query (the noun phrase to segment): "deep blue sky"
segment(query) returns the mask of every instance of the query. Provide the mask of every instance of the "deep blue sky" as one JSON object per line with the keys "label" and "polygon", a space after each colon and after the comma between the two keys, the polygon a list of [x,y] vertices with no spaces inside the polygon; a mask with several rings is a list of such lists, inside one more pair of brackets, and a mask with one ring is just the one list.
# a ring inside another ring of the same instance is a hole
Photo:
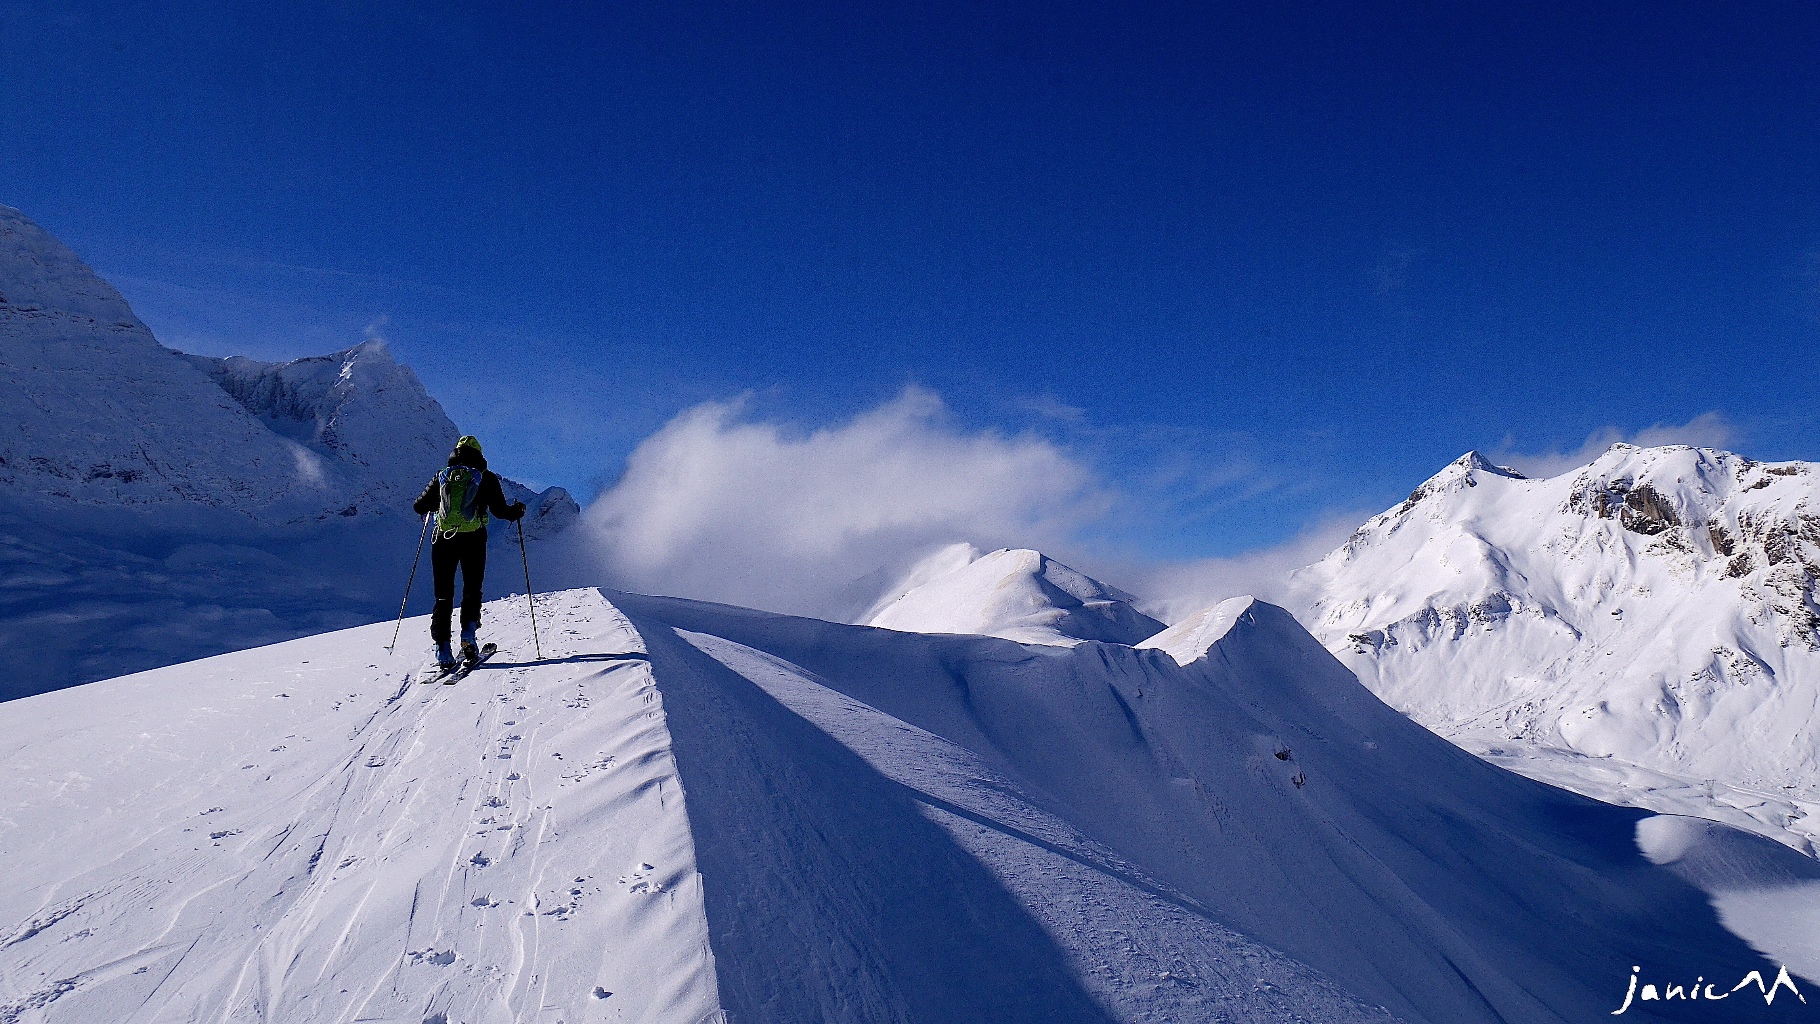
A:
{"label": "deep blue sky", "polygon": [[[1466,448],[1570,449],[1606,425],[1628,432],[1716,410],[1736,427],[1737,447],[1761,458],[1820,458],[1820,7],[1813,4],[1303,4],[457,5],[91,5],[0,1],[0,202],[22,208],[116,282],[169,345],[283,358],[343,347],[375,329],[515,475],[584,492],[614,477],[630,448],[683,407],[755,390],[755,414],[820,425],[879,404],[913,382],[940,392],[967,426],[1040,430],[1094,460],[1118,487],[1171,491],[1171,514],[1124,539],[1158,554],[1221,554],[1282,537],[1328,509],[1382,508]],[[1192,478],[1225,482],[1181,501]]]}

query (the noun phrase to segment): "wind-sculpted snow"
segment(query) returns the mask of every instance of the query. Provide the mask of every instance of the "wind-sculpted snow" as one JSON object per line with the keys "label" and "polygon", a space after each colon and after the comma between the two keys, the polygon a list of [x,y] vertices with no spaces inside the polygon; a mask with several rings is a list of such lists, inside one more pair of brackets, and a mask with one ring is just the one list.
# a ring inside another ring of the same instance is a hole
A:
{"label": "wind-sculpted snow", "polygon": [[[1198,656],[1179,632],[1158,651],[1087,642],[1067,649],[978,637],[905,634],[624,594],[615,598],[647,640],[666,701],[700,855],[727,1008],[779,1020],[813,1019],[812,996],[820,983],[798,937],[840,934],[832,964],[889,964],[902,900],[926,902],[933,914],[955,888],[931,885],[909,853],[936,839],[920,823],[933,823],[1026,907],[1082,989],[1114,1019],[1241,1020],[1359,1019],[1377,1005],[1409,1021],[1592,1020],[1616,1009],[1632,965],[1734,978],[1774,968],[1718,922],[1702,888],[1642,855],[1633,839],[1640,812],[1598,804],[1493,768],[1428,733],[1372,696],[1281,609],[1251,601],[1223,608],[1224,630],[1203,630]],[[970,1019],[917,982],[880,968],[869,984],[941,1019]],[[1782,871],[1805,859],[1766,840],[1739,837]],[[965,927],[949,925],[956,976],[972,987]],[[861,930],[845,906],[873,906]],[[757,895],[776,880],[788,898]],[[854,866],[869,865],[857,893]]]}
{"label": "wind-sculpted snow", "polygon": [[1375,692],[1422,723],[1488,757],[1603,797],[1666,811],[1717,816],[1803,846],[1820,830],[1820,645],[1820,511],[1812,466],[1802,463],[1767,464],[1712,449],[1615,447],[1589,466],[1548,480],[1526,480],[1469,454],[1425,484],[1398,507],[1369,521],[1341,548],[1297,576],[1310,626]]}
{"label": "wind-sculpted snow", "polygon": [[867,625],[912,632],[979,634],[1030,643],[1069,645],[1089,639],[1131,645],[1163,629],[1163,624],[1136,610],[1133,597],[1030,549],[1003,549],[982,555],[968,544],[956,544],[937,551],[911,570],[904,582],[860,618]]}
{"label": "wind-sculpted snow", "polygon": [[[1597,804],[1494,769],[1424,731],[1373,698],[1280,608],[1235,602],[1195,636],[1160,637],[1168,651],[1088,642],[1069,647],[846,626],[689,602],[578,590],[539,599],[546,658],[533,662],[524,605],[489,604],[487,634],[502,652],[453,688],[411,683],[419,658],[383,653],[390,624],[355,629],[0,704],[0,766],[15,783],[0,825],[0,1019],[11,1022],[292,1021],[1097,1021],[1551,1021],[1592,1019],[1617,1008],[1634,963],[1665,976],[1730,977],[1775,969],[1720,924],[1702,885],[1732,901],[1727,913],[1768,948],[1789,945],[1750,903],[1809,880],[1782,846],[1725,830],[1680,839],[1632,811]],[[1651,1005],[1631,1009],[1634,1019],[1696,1019]]]}

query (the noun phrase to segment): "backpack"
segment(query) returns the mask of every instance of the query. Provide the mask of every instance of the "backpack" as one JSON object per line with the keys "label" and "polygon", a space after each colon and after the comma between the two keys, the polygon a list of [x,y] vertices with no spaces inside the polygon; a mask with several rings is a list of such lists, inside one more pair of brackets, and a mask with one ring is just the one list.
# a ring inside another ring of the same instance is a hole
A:
{"label": "backpack", "polygon": [[457,534],[468,533],[485,528],[489,521],[488,514],[479,502],[479,494],[485,471],[462,465],[448,466],[437,474],[441,505],[437,518],[437,531],[446,539],[453,539]]}

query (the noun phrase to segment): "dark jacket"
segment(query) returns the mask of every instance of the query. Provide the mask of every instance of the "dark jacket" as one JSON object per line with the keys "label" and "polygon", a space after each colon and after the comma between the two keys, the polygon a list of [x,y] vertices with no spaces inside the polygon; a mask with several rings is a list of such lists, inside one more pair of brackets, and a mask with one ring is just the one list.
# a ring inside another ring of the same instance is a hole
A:
{"label": "dark jacket", "polygon": [[[499,477],[487,469],[487,463],[481,455],[465,449],[452,454],[447,463],[451,466],[464,466],[481,471],[482,479],[477,497],[478,506],[493,516],[508,522],[515,522],[525,514],[526,506],[522,503],[506,503]],[[439,481],[433,477],[412,507],[418,516],[439,511],[441,503]]]}

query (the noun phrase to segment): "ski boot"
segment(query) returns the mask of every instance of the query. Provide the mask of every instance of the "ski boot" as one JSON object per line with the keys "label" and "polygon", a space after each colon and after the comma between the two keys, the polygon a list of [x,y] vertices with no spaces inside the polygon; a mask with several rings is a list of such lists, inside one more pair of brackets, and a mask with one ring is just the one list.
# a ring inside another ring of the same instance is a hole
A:
{"label": "ski boot", "polygon": [[477,641],[476,628],[472,625],[464,625],[461,632],[460,654],[464,664],[473,665],[479,663],[481,652]]}

